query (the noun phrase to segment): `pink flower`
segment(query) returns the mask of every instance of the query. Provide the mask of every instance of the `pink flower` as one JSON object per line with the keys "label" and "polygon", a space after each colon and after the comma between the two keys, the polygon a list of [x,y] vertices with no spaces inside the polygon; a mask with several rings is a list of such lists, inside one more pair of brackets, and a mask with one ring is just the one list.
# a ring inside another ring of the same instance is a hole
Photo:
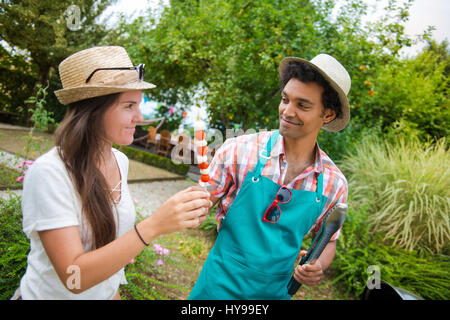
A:
{"label": "pink flower", "polygon": [[129,263],[130,264],[134,264],[134,259],[133,257]]}
{"label": "pink flower", "polygon": [[34,160],[28,160],[24,161],[24,162],[27,167],[30,167],[34,162]]}
{"label": "pink flower", "polygon": [[[25,160],[27,161],[22,161],[18,166],[17,164],[17,168],[21,170],[18,170],[23,173],[25,177],[25,175],[27,170],[34,162],[34,160]],[[23,181],[23,177],[24,176],[20,177],[15,181],[19,182],[21,182]]]}
{"label": "pink flower", "polygon": [[162,254],[162,252],[163,248],[158,244],[154,244],[154,248],[156,253],[160,255]]}
{"label": "pink flower", "polygon": [[164,264],[164,262],[162,258],[162,256],[167,256],[169,255],[169,251],[167,248],[163,248],[162,246],[158,244],[154,244],[153,246],[155,250],[156,254],[160,255],[159,256],[159,258],[157,262],[157,265],[160,266]]}

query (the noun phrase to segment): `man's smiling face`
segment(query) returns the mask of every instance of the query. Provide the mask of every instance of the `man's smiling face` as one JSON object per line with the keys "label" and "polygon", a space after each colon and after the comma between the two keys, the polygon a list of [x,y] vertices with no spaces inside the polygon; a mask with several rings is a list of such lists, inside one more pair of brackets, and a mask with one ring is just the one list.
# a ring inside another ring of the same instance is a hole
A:
{"label": "man's smiling face", "polygon": [[279,107],[279,116],[280,124],[279,131],[285,137],[294,139],[308,137],[312,137],[316,138],[320,129],[324,123],[334,120],[335,114],[331,109],[324,109],[321,98],[324,88],[315,82],[304,83],[295,78],[291,78],[285,86],[282,92],[282,98]]}

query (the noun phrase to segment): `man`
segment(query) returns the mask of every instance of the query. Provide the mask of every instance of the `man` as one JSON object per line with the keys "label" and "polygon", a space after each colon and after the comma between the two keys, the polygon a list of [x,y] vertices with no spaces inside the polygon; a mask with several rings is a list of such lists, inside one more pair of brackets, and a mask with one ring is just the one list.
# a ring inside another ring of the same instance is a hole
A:
{"label": "man", "polygon": [[[208,186],[213,203],[220,201],[216,218],[220,223],[218,236],[189,298],[194,299],[288,299],[287,286],[304,237],[311,231],[318,231],[327,212],[338,203],[347,203],[347,181],[333,162],[318,146],[317,137],[321,128],[330,131],[341,131],[348,123],[350,117],[347,96],[350,86],[350,77],[344,67],[334,58],[325,54],[321,54],[309,61],[293,57],[282,59],[279,68],[282,90],[279,111],[280,127],[275,131],[241,136],[227,140],[216,153],[210,167],[211,179]],[[294,278],[300,283],[310,286],[318,283],[324,271],[332,262],[336,249],[335,241],[339,234],[338,230],[315,263],[295,267]]]}

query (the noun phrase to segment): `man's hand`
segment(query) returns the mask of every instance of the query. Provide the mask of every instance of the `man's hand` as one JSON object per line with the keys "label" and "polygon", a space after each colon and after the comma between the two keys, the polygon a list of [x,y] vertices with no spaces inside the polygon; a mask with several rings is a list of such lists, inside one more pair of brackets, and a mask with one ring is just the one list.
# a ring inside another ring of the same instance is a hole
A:
{"label": "man's hand", "polygon": [[[315,260],[314,264],[310,264],[298,265],[295,270],[294,274],[294,278],[301,284],[309,286],[313,286],[318,284],[323,274],[322,266],[320,260]],[[300,251],[300,254],[302,257],[308,252],[305,250]]]}
{"label": "man's hand", "polygon": [[[205,212],[203,215],[199,216],[199,222],[198,226],[202,224],[206,219],[209,213],[209,210],[213,208],[215,205],[220,199],[211,195],[210,196],[209,198],[210,202],[210,207]],[[197,190],[202,191],[205,189],[199,186],[192,186],[193,190]]]}

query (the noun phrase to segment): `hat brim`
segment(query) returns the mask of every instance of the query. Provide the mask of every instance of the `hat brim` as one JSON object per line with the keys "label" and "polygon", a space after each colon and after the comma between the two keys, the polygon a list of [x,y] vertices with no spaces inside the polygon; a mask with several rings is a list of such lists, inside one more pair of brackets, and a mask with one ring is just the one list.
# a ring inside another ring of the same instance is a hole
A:
{"label": "hat brim", "polygon": [[131,83],[118,86],[96,85],[82,86],[58,90],[54,92],[56,96],[61,103],[65,105],[73,103],[79,101],[100,96],[123,92],[135,90],[142,90],[151,89],[156,87],[156,85],[143,81],[137,81]]}
{"label": "hat brim", "polygon": [[337,117],[329,123],[323,125],[322,128],[325,130],[335,132],[339,131],[343,129],[348,125],[350,118],[350,107],[349,102],[347,96],[343,90],[320,68],[313,63],[307,60],[301,58],[295,57],[285,57],[280,63],[279,67],[279,71],[280,75],[289,62],[294,61],[308,64],[310,66],[320,73],[331,86],[338,94],[340,100],[341,106],[341,115],[338,119]]}

